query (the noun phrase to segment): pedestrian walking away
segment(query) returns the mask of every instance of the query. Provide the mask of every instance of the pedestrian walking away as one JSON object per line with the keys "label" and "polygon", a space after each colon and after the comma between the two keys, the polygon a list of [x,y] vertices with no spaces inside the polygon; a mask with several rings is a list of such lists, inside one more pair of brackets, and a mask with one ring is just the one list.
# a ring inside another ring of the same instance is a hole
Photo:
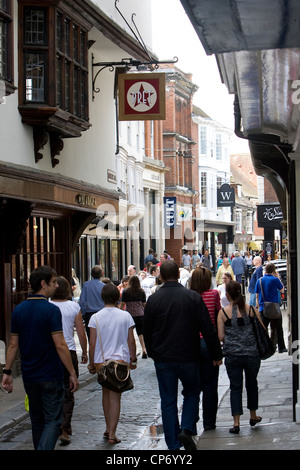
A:
{"label": "pedestrian walking away", "polygon": [[[250,312],[253,307],[246,305],[242,294],[240,282],[235,281],[230,281],[226,286],[226,291],[230,305],[221,309],[218,315],[218,332],[219,338],[223,343],[223,351],[225,358],[225,365],[230,383],[230,395],[231,411],[233,418],[233,427],[230,428],[229,432],[235,434],[240,433],[240,417],[243,413],[242,399],[243,383],[243,373],[245,373],[245,380],[247,395],[247,407],[250,411],[250,419],[249,424],[253,426],[260,422],[262,418],[256,415],[256,411],[258,408],[258,390],[257,377],[260,367],[260,358],[252,325],[254,314]],[[259,314],[256,310],[255,313],[261,322]]]}
{"label": "pedestrian walking away", "polygon": [[104,307],[104,303],[101,297],[101,292],[105,284],[101,281],[101,277],[103,277],[103,270],[100,266],[96,265],[92,269],[91,273],[92,279],[84,283],[82,289],[79,304],[81,308],[82,315],[84,320],[88,339],[90,333],[88,325],[89,324],[89,320],[93,314],[100,310]]}
{"label": "pedestrian walking away", "polygon": [[[201,296],[196,292],[185,288],[178,282],[179,276],[179,266],[173,261],[167,260],[161,265],[160,274],[163,284],[155,293],[150,296],[145,307],[144,328],[144,338],[148,354],[154,361],[161,401],[162,419],[165,439],[168,449],[175,450],[184,446],[186,450],[196,450],[197,433],[196,424],[199,419],[199,405],[201,388],[199,363],[201,358],[200,347],[200,332],[202,333],[212,358],[218,366],[222,363],[222,352],[218,338],[207,309]],[[178,384],[180,380],[182,386],[183,404],[180,426],[179,424],[177,398],[178,400]]]}
{"label": "pedestrian walking away", "polygon": [[[119,291],[113,283],[105,285],[101,293],[105,305],[103,309],[92,316],[89,323],[90,331],[89,364],[89,371],[93,374],[98,373],[101,369],[104,361],[111,359],[130,365],[130,369],[135,369],[137,360],[136,355],[136,345],[133,332],[134,321],[131,315],[127,312],[116,307],[119,301]],[[102,402],[106,425],[103,438],[108,440],[108,444],[116,444],[122,441],[116,435],[116,431],[119,419],[121,406],[121,394],[108,389],[102,386]]]}
{"label": "pedestrian walking away", "polygon": [[238,281],[241,285],[242,281],[242,276],[245,275],[246,269],[246,263],[244,259],[244,258],[241,257],[239,252],[237,250],[234,254],[234,258],[232,259],[231,266],[235,276],[236,281]]}
{"label": "pedestrian walking away", "polygon": [[151,247],[148,251],[148,254],[144,261],[144,265],[146,266],[148,262],[152,262],[154,256],[153,255],[154,251]]}
{"label": "pedestrian walking away", "polygon": [[279,279],[279,276],[277,272],[275,264],[268,262],[265,267],[265,273],[263,277],[257,280],[255,290],[257,297],[257,304],[259,304],[259,311],[262,317],[263,323],[267,329],[271,321],[271,323],[276,332],[278,348],[279,353],[287,352],[284,339],[282,323],[282,314],[279,318],[271,320],[264,315],[264,302],[273,302],[279,304],[280,300],[280,293],[284,292],[284,286]]}
{"label": "pedestrian walking away", "polygon": [[147,360],[147,354],[145,346],[143,334],[144,314],[144,309],[146,302],[146,295],[143,289],[141,288],[139,278],[136,276],[132,276],[129,280],[129,284],[127,288],[123,291],[122,296],[120,308],[122,309],[124,304],[126,306],[126,310],[130,313],[133,318],[135,324],[136,332],[138,336],[142,350],[142,358]]}
{"label": "pedestrian walking away", "polygon": [[[201,388],[202,392],[203,426],[205,431],[215,429],[218,405],[218,388],[219,366],[215,365],[213,360],[209,352],[205,341],[201,333],[200,336],[200,343],[201,353],[200,370]],[[211,289],[212,273],[210,269],[203,267],[199,267],[194,270],[191,279],[190,289],[200,294],[208,310],[212,322],[215,328],[217,327],[217,314],[221,308],[219,292],[215,289]]]}
{"label": "pedestrian walking away", "polygon": [[[85,365],[88,361],[87,352],[87,340],[79,303],[71,300],[71,290],[69,282],[62,276],[57,278],[58,287],[51,299],[50,302],[55,305],[60,309],[62,317],[63,333],[68,346],[77,378],[79,375],[78,361],[74,332],[76,331],[82,351],[81,359],[81,363]],[[75,402],[74,397],[74,393],[70,391],[69,380],[69,371],[64,367],[64,374],[65,396],[63,410],[63,420],[59,437],[60,441],[64,444],[68,444],[71,442],[72,430],[71,421]]]}
{"label": "pedestrian walking away", "polygon": [[16,306],[12,313],[11,336],[7,352],[6,361],[3,371],[2,388],[8,391],[13,391],[13,380],[11,374],[11,369],[19,349],[21,358],[21,369],[24,387],[29,399],[29,410],[32,428],[33,443],[35,450],[53,450],[60,432],[62,420],[63,406],[65,396],[64,389],[63,365],[68,369],[70,384],[70,392],[75,392],[78,388],[78,382],[67,344],[64,338],[60,308],[47,301],[53,295],[58,286],[56,279],[57,275],[54,269],[48,266],[41,266],[32,272],[29,280],[32,291],[27,300]]}

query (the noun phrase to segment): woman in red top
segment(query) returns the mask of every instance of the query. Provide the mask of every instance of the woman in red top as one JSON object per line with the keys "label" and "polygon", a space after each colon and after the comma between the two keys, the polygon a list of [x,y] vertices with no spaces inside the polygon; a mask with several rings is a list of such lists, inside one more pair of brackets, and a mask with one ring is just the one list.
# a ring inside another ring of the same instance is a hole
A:
{"label": "woman in red top", "polygon": [[[200,369],[202,396],[203,422],[204,431],[215,429],[216,425],[216,419],[218,404],[218,388],[219,366],[215,366],[213,361],[208,351],[205,341],[201,335],[200,339],[201,351],[202,361],[201,359]],[[211,289],[212,275],[211,271],[207,268],[200,266],[194,270],[192,275],[190,289],[199,293],[202,297],[207,307],[210,317],[215,328],[217,324],[216,320],[218,312],[221,308],[219,292],[215,289]]]}

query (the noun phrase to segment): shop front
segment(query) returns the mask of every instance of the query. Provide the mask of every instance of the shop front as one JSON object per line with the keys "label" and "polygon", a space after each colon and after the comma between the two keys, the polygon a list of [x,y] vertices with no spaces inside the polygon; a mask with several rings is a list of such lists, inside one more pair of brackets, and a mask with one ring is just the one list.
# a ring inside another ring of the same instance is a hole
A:
{"label": "shop front", "polygon": [[43,173],[43,178],[39,171],[27,171],[20,167],[15,167],[0,165],[0,244],[1,248],[0,263],[0,277],[1,285],[0,303],[1,307],[0,322],[0,340],[7,342],[9,333],[11,312],[15,305],[26,299],[30,289],[29,278],[31,271],[37,267],[44,264],[50,265],[55,268],[58,274],[64,276],[71,282],[72,262],[72,254],[75,252],[82,234],[87,226],[95,219],[97,208],[106,205],[118,212],[118,195],[112,191],[105,190],[99,187],[87,185],[60,176]]}

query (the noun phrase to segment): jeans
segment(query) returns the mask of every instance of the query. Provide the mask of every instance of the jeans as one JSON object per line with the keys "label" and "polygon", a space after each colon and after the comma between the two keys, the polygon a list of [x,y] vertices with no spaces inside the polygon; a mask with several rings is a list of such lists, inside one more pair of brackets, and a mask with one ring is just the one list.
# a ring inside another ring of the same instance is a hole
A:
{"label": "jeans", "polygon": [[283,330],[282,323],[282,317],[278,319],[271,319],[264,317],[263,312],[260,312],[261,318],[267,330],[268,328],[269,323],[271,323],[271,329],[276,331],[277,340],[278,348],[279,351],[283,350],[286,348],[285,346]]}
{"label": "jeans", "polygon": [[63,406],[65,393],[63,381],[55,381],[32,383],[24,382],[24,387],[29,399],[29,410],[32,428],[32,432],[33,442],[35,450],[53,450],[60,432],[61,422],[62,424]]}
{"label": "jeans", "polygon": [[250,293],[250,299],[249,303],[250,307],[251,305],[255,307],[256,307],[256,293]]}
{"label": "jeans", "polygon": [[218,388],[219,366],[214,366],[213,362],[204,339],[200,339],[200,344],[201,352],[200,373],[202,397],[203,421],[203,425],[204,429],[209,429],[214,428],[216,424],[216,420],[218,405]]}
{"label": "jeans", "polygon": [[[197,435],[197,430],[196,425],[199,419],[199,406],[201,385],[200,384],[200,376],[199,363],[181,362],[155,362],[156,371],[161,401],[162,419],[164,430],[165,439],[168,449],[179,449],[182,445],[178,439],[179,431],[183,429],[189,430],[192,434]],[[181,426],[180,430],[178,415],[177,399],[178,395],[178,379],[182,384],[183,405],[182,409]]]}
{"label": "jeans", "polygon": [[243,414],[242,400],[243,380],[243,372],[245,372],[245,383],[247,394],[247,408],[250,410],[258,410],[258,390],[257,377],[261,363],[259,356],[239,356],[233,355],[225,357],[225,364],[230,382],[230,399],[232,416]]}
{"label": "jeans", "polygon": [[[61,427],[61,430],[65,431],[67,434],[72,435],[72,430],[71,421],[73,413],[74,405],[75,405],[74,392],[70,392],[70,375],[67,369],[63,365],[64,375],[65,397],[64,401],[63,410],[63,419]],[[70,350],[71,357],[72,359],[72,363],[74,367],[77,379],[79,374],[77,354],[75,350]]]}

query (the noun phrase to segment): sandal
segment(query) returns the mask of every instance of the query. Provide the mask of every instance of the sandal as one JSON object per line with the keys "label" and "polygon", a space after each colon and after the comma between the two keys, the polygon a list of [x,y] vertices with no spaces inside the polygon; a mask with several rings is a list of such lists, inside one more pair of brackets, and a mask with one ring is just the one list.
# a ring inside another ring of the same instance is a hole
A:
{"label": "sandal", "polygon": [[112,438],[109,438],[108,441],[109,444],[116,444],[121,442],[121,440],[116,437]]}
{"label": "sandal", "polygon": [[229,432],[234,434],[238,434],[240,430],[240,427],[238,426],[233,426],[233,427],[229,429]]}
{"label": "sandal", "polygon": [[107,431],[105,431],[103,435],[104,440],[105,439],[109,439],[109,432]]}
{"label": "sandal", "polygon": [[250,419],[249,424],[251,425],[249,426],[254,426],[258,423],[261,422],[262,418],[263,417],[259,417],[258,415],[258,417],[254,419]]}

